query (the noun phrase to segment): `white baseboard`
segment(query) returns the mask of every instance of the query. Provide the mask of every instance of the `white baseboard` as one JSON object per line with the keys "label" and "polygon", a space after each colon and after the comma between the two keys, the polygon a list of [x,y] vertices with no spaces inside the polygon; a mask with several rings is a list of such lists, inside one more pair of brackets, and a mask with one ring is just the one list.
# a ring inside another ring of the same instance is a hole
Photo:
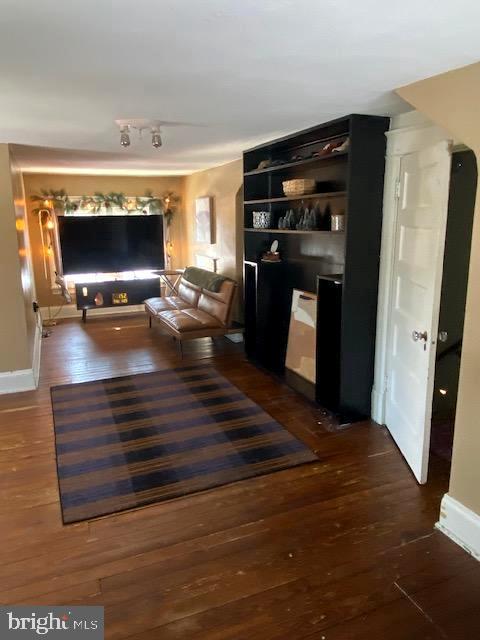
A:
{"label": "white baseboard", "polygon": [[234,343],[241,343],[244,341],[244,337],[242,333],[234,333],[230,334],[226,334],[225,337]]}
{"label": "white baseboard", "polygon": [[34,390],[38,387],[41,352],[41,330],[37,325],[34,341],[32,360],[32,368],[26,369],[3,372],[0,373],[0,394],[15,393]]}
{"label": "white baseboard", "polygon": [[[76,305],[72,304],[60,306],[43,307],[40,309],[41,315],[43,320],[54,319],[81,318],[82,314],[82,310],[77,310]],[[136,313],[144,311],[144,307],[143,303],[138,305],[100,308],[96,309],[89,309],[87,312],[87,320],[89,316],[120,315],[131,313]]]}
{"label": "white baseboard", "polygon": [[385,391],[379,392],[374,386],[372,390],[371,399],[371,416],[373,420],[377,423],[381,425],[385,424]]}
{"label": "white baseboard", "polygon": [[480,516],[447,494],[445,494],[442,500],[439,522],[435,526],[441,531],[478,560],[480,560]]}
{"label": "white baseboard", "polygon": [[41,356],[42,338],[42,330],[37,324],[34,344],[33,355],[32,368],[35,387],[33,388],[38,388],[40,373]]}
{"label": "white baseboard", "polygon": [[4,372],[0,372],[0,394],[14,393],[32,390],[36,388],[35,378],[32,369],[25,369],[21,370],[17,370]]}

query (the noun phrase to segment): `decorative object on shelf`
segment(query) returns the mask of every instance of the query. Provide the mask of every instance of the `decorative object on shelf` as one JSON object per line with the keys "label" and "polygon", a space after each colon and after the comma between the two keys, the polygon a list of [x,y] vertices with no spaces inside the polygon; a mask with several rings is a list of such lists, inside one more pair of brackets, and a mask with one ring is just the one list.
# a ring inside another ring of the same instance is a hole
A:
{"label": "decorative object on shelf", "polygon": [[330,155],[335,152],[345,151],[348,147],[348,139],[343,138],[327,142],[320,150],[313,152],[312,157],[321,157],[325,156]]}
{"label": "decorative object on shelf", "polygon": [[271,227],[272,217],[271,212],[262,211],[258,212],[254,211],[252,214],[253,224],[253,228],[262,229],[266,229]]}
{"label": "decorative object on shelf", "polygon": [[297,230],[301,230],[310,231],[316,229],[316,219],[315,212],[314,208],[310,209],[307,206],[303,211],[299,222],[297,225]]}
{"label": "decorative object on shelf", "polygon": [[350,138],[346,138],[342,143],[332,149],[332,153],[341,152],[347,151],[349,147],[350,142]]}
{"label": "decorative object on shelf", "polygon": [[104,303],[104,298],[102,293],[101,292],[97,292],[94,298],[94,302],[96,306],[102,306]]}
{"label": "decorative object on shelf", "polygon": [[333,154],[347,151],[349,147],[349,138],[342,137],[331,139],[323,143],[315,143],[316,146],[320,144],[323,146],[312,151],[307,150],[304,154],[298,153],[294,154],[285,159],[278,158],[276,159],[264,159],[259,162],[253,172],[266,170],[283,166],[281,165],[299,163],[329,156]]}
{"label": "decorative object on shelf", "polygon": [[296,218],[295,213],[293,209],[288,209],[285,216],[280,218],[278,225],[279,229],[295,229],[296,225]]}
{"label": "decorative object on shelf", "polygon": [[334,231],[344,231],[345,229],[345,216],[342,212],[342,214],[332,214],[331,217],[331,230]]}
{"label": "decorative object on shelf", "polygon": [[273,240],[270,250],[264,253],[261,259],[262,262],[281,262],[279,251],[278,253],[278,240]]}
{"label": "decorative object on shelf", "polygon": [[128,293],[124,292],[115,292],[113,293],[112,294],[112,304],[115,305],[128,305]]}
{"label": "decorative object on shelf", "polygon": [[195,203],[195,242],[200,243],[213,244],[212,206],[212,199],[209,195],[204,197],[196,198]]}
{"label": "decorative object on shelf", "polygon": [[278,229],[283,230],[291,230],[314,231],[322,230],[327,231],[331,231],[331,209],[328,202],[323,212],[318,203],[314,203],[310,208],[301,206],[297,210],[289,209],[284,213],[286,214],[278,219]]}
{"label": "decorative object on shelf", "polygon": [[278,159],[273,160],[267,159],[261,161],[260,162],[257,167],[256,170],[261,170],[283,165],[287,162],[286,160]]}
{"label": "decorative object on shelf", "polygon": [[316,181],[312,179],[293,179],[282,182],[283,191],[286,196],[293,196],[306,195],[314,193],[316,188]]}
{"label": "decorative object on shelf", "polygon": [[265,169],[270,167],[270,160],[261,160],[257,167],[258,170]]}
{"label": "decorative object on shelf", "polygon": [[330,155],[328,154],[332,153],[335,148],[336,144],[335,142],[330,142],[323,146],[319,154],[321,156]]}
{"label": "decorative object on shelf", "polygon": [[317,218],[316,214],[315,207],[312,206],[308,211],[307,221],[306,222],[308,231],[309,230],[316,230],[318,229],[317,224]]}
{"label": "decorative object on shelf", "polygon": [[288,215],[287,224],[288,224],[287,228],[292,230],[296,228],[296,226],[300,212],[300,209],[297,215],[297,213],[294,209],[290,209]]}
{"label": "decorative object on shelf", "polygon": [[298,162],[303,160],[308,159],[309,155],[303,156],[305,155],[298,154],[294,154],[289,160],[289,162]]}

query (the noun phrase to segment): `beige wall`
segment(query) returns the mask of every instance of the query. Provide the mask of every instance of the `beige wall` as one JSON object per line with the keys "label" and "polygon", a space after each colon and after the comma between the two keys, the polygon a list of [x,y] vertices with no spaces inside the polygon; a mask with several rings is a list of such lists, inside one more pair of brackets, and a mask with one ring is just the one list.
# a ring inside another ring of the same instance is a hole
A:
{"label": "beige wall", "polygon": [[34,342],[36,326],[36,319],[32,306],[35,294],[29,251],[28,233],[22,177],[20,172],[11,156],[8,145],[0,143],[0,271],[2,278],[2,302],[0,314],[0,372],[28,369],[32,367]]}
{"label": "beige wall", "polygon": [[[480,308],[480,180],[478,181],[472,242],[464,333],[452,465],[449,494],[475,512],[480,515]],[[397,93],[415,108],[446,129],[474,151],[478,160],[480,152],[480,62],[472,65],[430,78],[399,89]]]}
{"label": "beige wall", "polygon": [[[128,177],[106,176],[63,175],[43,174],[24,174],[25,194],[28,210],[28,218],[36,287],[38,299],[41,306],[58,306],[60,302],[58,294],[52,293],[50,282],[50,278],[45,279],[43,260],[43,250],[37,216],[32,213],[32,209],[39,206],[31,203],[31,195],[40,193],[41,189],[65,190],[70,196],[92,195],[96,192],[122,192],[128,196],[143,196],[149,188],[155,195],[161,195],[165,192],[172,191],[183,197],[184,177],[175,176],[169,177]],[[181,266],[181,239],[180,232],[184,207],[182,199],[178,206],[177,213],[172,224],[171,235],[174,246],[173,266]]]}
{"label": "beige wall", "polygon": [[[183,235],[183,261],[185,265],[195,264],[195,254],[201,254],[220,258],[218,265],[219,272],[235,279],[239,284],[239,292],[235,317],[239,320],[241,313],[241,286],[243,266],[243,224],[242,201],[243,170],[241,159],[212,169],[195,173],[185,178],[184,198]],[[214,236],[215,243],[211,245],[195,243],[195,199],[204,196],[211,196],[213,200]]]}

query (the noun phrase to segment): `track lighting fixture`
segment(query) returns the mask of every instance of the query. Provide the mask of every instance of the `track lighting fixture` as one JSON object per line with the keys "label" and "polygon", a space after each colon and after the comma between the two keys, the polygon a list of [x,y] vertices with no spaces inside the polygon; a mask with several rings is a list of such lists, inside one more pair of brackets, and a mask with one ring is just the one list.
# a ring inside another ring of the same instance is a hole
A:
{"label": "track lighting fixture", "polygon": [[162,146],[162,142],[160,130],[160,127],[153,127],[151,128],[152,138],[152,146],[155,148],[159,148]]}
{"label": "track lighting fixture", "polygon": [[130,127],[127,123],[127,125],[122,125],[120,128],[120,142],[121,146],[125,148],[129,146],[130,146],[130,137],[129,133]]}
{"label": "track lighting fixture", "polygon": [[135,118],[133,119],[120,119],[114,120],[120,131],[120,142],[121,146],[126,147],[130,146],[131,141],[130,139],[132,132],[137,131],[139,139],[142,139],[142,132],[150,132],[152,146],[157,149],[163,146],[161,127],[184,126],[194,126],[187,123],[173,122],[156,119],[147,119]]}
{"label": "track lighting fixture", "polygon": [[142,133],[145,131],[150,132],[152,145],[156,150],[163,146],[161,127],[189,127],[204,126],[192,123],[168,121],[158,119],[140,118],[131,118],[127,119],[116,119],[115,123],[118,127],[120,131],[120,145],[125,148],[131,144],[130,136],[133,130],[137,131],[139,139],[142,139]]}

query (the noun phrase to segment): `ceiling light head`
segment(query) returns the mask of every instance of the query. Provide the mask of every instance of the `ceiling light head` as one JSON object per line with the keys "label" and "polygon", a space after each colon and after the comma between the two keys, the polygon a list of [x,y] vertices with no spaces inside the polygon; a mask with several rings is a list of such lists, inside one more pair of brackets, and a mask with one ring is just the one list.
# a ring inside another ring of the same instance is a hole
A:
{"label": "ceiling light head", "polygon": [[122,125],[120,128],[120,142],[121,146],[125,148],[129,146],[130,146],[130,139],[129,132],[130,128],[129,125]]}
{"label": "ceiling light head", "polygon": [[155,119],[145,119],[135,118],[133,119],[119,119],[114,120],[120,131],[120,142],[121,146],[126,147],[130,146],[130,134],[135,131],[139,134],[140,139],[143,131],[150,131],[152,146],[157,149],[162,146],[161,126],[176,126],[181,123],[171,122]]}
{"label": "ceiling light head", "polygon": [[152,146],[155,148],[160,148],[162,145],[162,141],[161,137],[160,128],[158,127],[152,127],[151,131],[152,135]]}

